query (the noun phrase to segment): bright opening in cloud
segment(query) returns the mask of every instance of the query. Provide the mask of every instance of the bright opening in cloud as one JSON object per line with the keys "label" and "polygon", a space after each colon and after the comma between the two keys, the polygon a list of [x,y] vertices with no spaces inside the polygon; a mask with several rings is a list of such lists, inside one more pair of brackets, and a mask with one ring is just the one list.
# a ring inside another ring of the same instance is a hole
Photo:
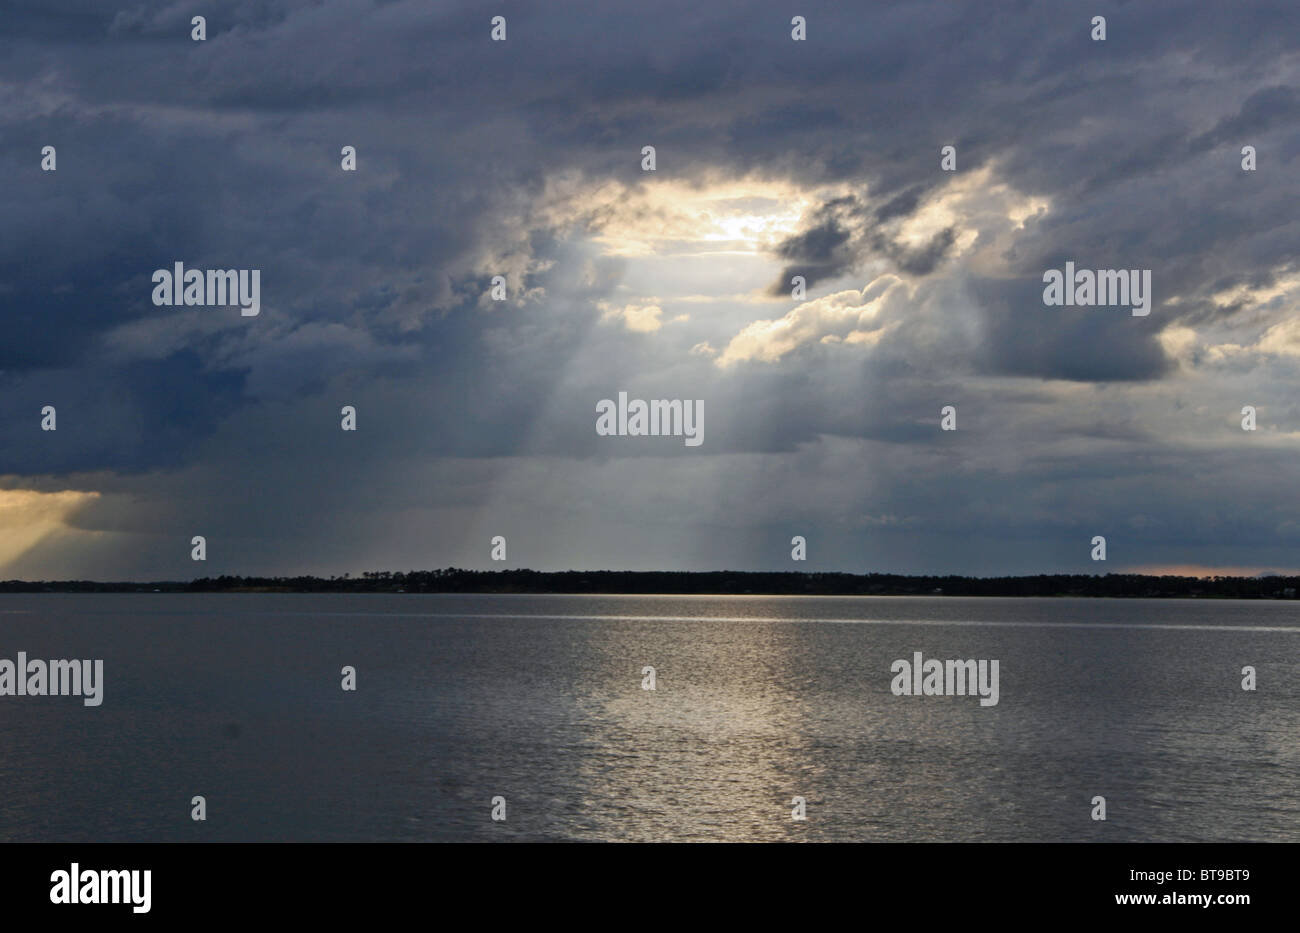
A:
{"label": "bright opening in cloud", "polygon": [[0,572],[48,536],[68,529],[67,518],[88,503],[98,498],[100,493],[70,490],[48,493],[31,490],[0,490]]}

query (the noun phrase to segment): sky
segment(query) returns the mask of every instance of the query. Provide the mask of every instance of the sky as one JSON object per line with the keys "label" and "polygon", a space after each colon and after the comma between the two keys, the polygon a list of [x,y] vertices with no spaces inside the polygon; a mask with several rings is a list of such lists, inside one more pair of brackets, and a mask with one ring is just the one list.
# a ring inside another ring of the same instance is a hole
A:
{"label": "sky", "polygon": [[[1300,317],[1300,7],[1292,0],[1249,3],[691,2],[609,3],[10,0],[0,29],[0,578],[137,580],[436,568],[875,571],[912,573],[1295,572],[1300,568]],[[260,270],[260,310],[155,305],[153,273],[185,268]],[[1150,309],[1045,305],[1044,272],[1076,268],[1151,270]],[[703,438],[599,435],[596,405],[619,395],[701,403]],[[191,560],[194,535],[206,538],[206,562]],[[807,540],[807,560],[791,560],[793,536]],[[356,431],[341,430],[343,406],[356,408]],[[492,17],[505,16],[506,40],[492,41]],[[1092,560],[1094,536],[1106,538],[1106,562]],[[42,147],[55,147],[56,170],[42,170]],[[192,39],[192,17],[206,17],[206,39]],[[342,147],[355,147],[356,171],[343,170]],[[940,426],[944,406],[955,408],[956,431]]]}

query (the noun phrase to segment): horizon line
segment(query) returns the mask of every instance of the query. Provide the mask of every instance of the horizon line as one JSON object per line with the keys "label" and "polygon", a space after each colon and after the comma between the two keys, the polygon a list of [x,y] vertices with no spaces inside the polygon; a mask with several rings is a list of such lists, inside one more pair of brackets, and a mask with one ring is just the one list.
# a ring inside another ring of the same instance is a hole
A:
{"label": "horizon line", "polygon": [[590,569],[542,570],[524,567],[480,569],[450,566],[419,570],[390,570],[351,572],[323,576],[313,573],[259,575],[242,573],[226,573],[198,576],[188,579],[127,579],[109,580],[82,578],[34,579],[13,578],[0,580],[0,586],[79,584],[108,585],[155,585],[184,586],[207,581],[235,580],[246,581],[282,581],[359,582],[435,574],[465,574],[488,575],[529,574],[545,576],[590,575],[665,575],[699,577],[715,575],[782,577],[803,577],[890,578],[900,580],[949,580],[986,582],[1061,578],[1095,580],[1118,577],[1156,581],[1167,580],[1214,582],[1257,582],[1267,580],[1300,580],[1300,571],[1292,573],[1265,571],[1251,575],[1239,573],[1208,574],[1148,573],[1137,571],[1109,571],[1105,573],[1047,572],[992,575],[988,576],[945,572],[903,573],[884,571],[802,570],[636,570]]}

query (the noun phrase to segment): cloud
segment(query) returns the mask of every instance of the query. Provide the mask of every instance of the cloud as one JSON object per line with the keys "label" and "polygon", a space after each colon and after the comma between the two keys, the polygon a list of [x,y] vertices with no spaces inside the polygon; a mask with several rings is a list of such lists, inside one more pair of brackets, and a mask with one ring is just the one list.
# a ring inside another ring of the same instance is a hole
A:
{"label": "cloud", "polygon": [[606,303],[602,302],[597,305],[602,310],[601,321],[620,321],[627,330],[636,333],[652,333],[659,330],[663,325],[661,308],[656,305],[629,305],[622,307],[611,307]]}
{"label": "cloud", "polygon": [[[861,291],[837,292],[799,305],[780,319],[754,321],[734,336],[714,362],[724,369],[745,361],[774,363],[801,347],[815,341],[838,341],[871,346],[879,341],[890,324],[888,318],[901,313],[908,298],[908,288],[894,276],[884,276]],[[877,323],[882,313],[887,317],[885,322]]]}

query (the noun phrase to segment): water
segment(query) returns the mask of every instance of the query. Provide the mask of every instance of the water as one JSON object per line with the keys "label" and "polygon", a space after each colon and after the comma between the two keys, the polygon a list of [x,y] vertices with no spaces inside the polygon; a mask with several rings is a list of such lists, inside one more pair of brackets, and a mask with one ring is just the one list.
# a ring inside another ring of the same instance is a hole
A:
{"label": "water", "polygon": [[[1272,602],[800,597],[44,594],[0,596],[0,658],[103,658],[104,705],[91,709],[72,697],[0,697],[0,839],[41,841],[596,840],[1121,841],[1300,841],[1300,603]],[[975,697],[897,697],[890,692],[890,664],[919,650],[929,657],[1000,660],[1000,703],[982,708]],[[357,668],[358,691],[340,690],[342,666]],[[1095,794],[1107,797],[1107,821],[1089,819]],[[207,822],[189,818],[194,795],[207,798]],[[1258,670],[1258,691],[1240,689],[1245,664]],[[807,822],[789,819],[795,795],[807,799]],[[507,821],[489,819],[496,795],[507,798]],[[640,689],[646,664],[657,670],[657,690]]]}

